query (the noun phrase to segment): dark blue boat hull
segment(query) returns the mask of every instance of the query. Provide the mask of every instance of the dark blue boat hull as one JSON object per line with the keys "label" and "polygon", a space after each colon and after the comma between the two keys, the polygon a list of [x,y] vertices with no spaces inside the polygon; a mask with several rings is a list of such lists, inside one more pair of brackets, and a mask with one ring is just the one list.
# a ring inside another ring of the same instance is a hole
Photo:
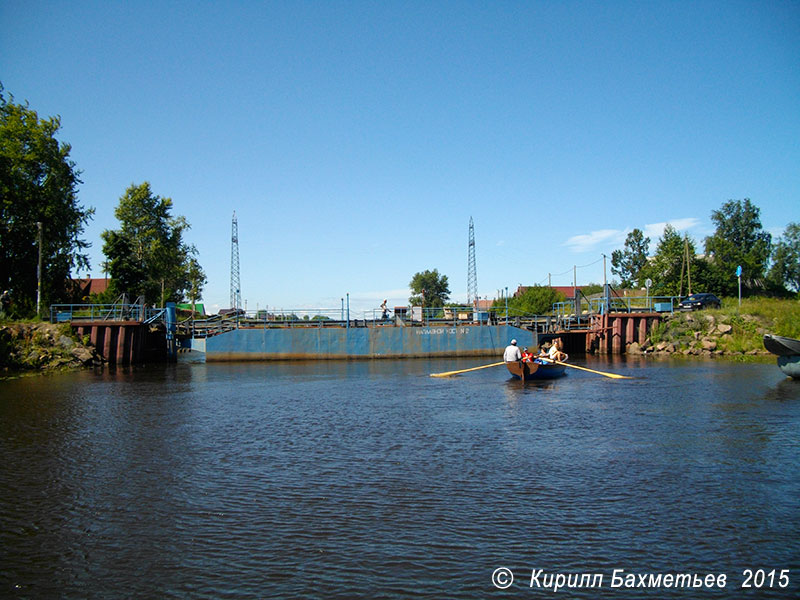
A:
{"label": "dark blue boat hull", "polygon": [[526,381],[531,380],[553,379],[565,375],[566,366],[555,364],[545,364],[533,362],[506,362],[507,369],[512,376],[517,379],[521,379]]}

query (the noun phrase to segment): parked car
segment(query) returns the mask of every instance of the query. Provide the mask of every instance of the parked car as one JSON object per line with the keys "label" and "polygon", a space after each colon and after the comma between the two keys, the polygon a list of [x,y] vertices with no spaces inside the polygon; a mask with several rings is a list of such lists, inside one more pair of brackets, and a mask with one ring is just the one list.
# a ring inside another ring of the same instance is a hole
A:
{"label": "parked car", "polygon": [[697,294],[693,294],[686,298],[678,304],[679,310],[698,310],[706,308],[721,308],[721,300],[713,294],[707,293],[699,293]]}

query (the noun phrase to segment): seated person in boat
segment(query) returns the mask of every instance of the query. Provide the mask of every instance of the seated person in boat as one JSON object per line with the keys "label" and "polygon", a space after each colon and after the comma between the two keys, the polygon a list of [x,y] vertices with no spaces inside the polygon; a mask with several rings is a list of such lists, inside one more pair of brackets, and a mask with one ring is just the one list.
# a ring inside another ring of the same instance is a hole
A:
{"label": "seated person in boat", "polygon": [[547,345],[545,341],[539,347],[536,356],[537,362],[542,362],[538,359],[547,358],[549,345]]}
{"label": "seated person in boat", "polygon": [[524,347],[522,353],[522,361],[525,362],[530,362],[532,361],[534,357],[533,353],[531,353],[527,347]]}
{"label": "seated person in boat", "polygon": [[561,342],[560,338],[557,338],[552,341],[550,348],[547,353],[547,358],[554,361],[563,362],[568,360],[568,355],[561,350]]}

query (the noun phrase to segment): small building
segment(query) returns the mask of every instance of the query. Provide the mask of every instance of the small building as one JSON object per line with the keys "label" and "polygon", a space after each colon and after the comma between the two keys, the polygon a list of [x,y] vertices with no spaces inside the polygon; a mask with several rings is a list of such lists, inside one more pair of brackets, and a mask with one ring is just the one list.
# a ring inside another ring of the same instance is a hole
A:
{"label": "small building", "polygon": [[86,278],[82,278],[72,279],[73,290],[72,294],[74,302],[89,302],[91,294],[101,294],[107,290],[110,282],[110,278],[91,278],[88,274]]}
{"label": "small building", "polygon": [[193,307],[192,303],[180,303],[176,304],[176,308],[179,312],[184,313],[188,313],[193,316],[198,317],[205,316],[204,304],[200,303],[194,303],[194,313],[192,313]]}

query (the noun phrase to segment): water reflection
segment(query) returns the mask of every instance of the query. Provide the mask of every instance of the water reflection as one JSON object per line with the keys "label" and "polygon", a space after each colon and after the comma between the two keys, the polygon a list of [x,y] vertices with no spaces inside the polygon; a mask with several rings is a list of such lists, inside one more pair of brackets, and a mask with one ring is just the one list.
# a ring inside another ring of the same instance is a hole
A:
{"label": "water reflection", "polygon": [[[0,382],[0,515],[0,584],[8,597],[354,597],[368,589],[383,597],[476,598],[491,594],[490,571],[503,564],[563,572],[610,572],[615,568],[659,572],[727,572],[731,578],[742,565],[797,569],[800,552],[799,470],[800,386],[784,379],[774,365],[733,365],[719,362],[586,360],[588,368],[634,375],[634,380],[615,380],[575,370],[556,380],[522,382],[510,379],[504,368],[482,370],[443,380],[428,374],[477,366],[482,360],[322,361],[296,363],[182,364]],[[798,590],[764,591],[759,597],[793,597]],[[657,597],[685,598],[685,590],[661,590]],[[570,597],[594,598],[597,590],[576,590]],[[738,597],[733,584],[714,597]]]}

